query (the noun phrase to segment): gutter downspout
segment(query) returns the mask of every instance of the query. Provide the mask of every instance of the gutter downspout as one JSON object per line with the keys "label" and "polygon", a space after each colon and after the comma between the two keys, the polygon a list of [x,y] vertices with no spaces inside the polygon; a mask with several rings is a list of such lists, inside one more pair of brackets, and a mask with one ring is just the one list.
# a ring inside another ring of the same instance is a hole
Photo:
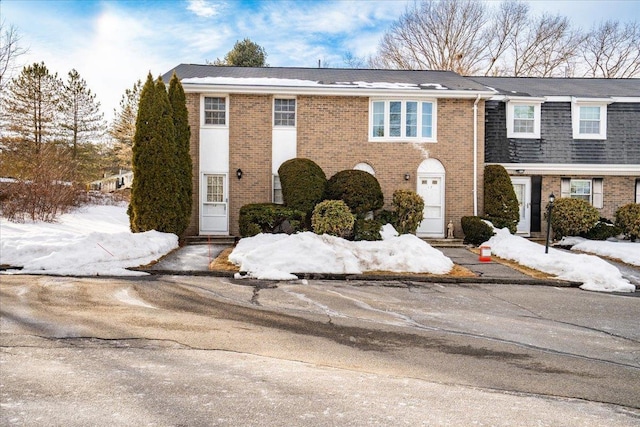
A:
{"label": "gutter downspout", "polygon": [[478,152],[478,128],[477,124],[478,114],[478,103],[481,98],[480,94],[478,94],[473,107],[473,142],[474,146],[473,151],[474,162],[473,171],[474,175],[473,182],[474,213],[474,216],[478,216],[478,158],[477,160]]}

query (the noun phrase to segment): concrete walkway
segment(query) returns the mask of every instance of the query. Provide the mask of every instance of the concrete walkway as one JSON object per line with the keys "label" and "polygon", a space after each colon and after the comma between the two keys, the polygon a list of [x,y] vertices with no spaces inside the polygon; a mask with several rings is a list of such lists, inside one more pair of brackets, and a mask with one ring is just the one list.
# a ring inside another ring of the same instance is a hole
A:
{"label": "concrete walkway", "polygon": [[[465,247],[437,247],[456,264],[466,268],[475,273],[477,277],[458,277],[445,275],[431,276],[422,276],[397,274],[373,275],[335,274],[295,273],[301,278],[311,279],[360,280],[378,281],[385,280],[409,280],[419,282],[519,284],[576,287],[582,283],[550,279],[537,279],[522,273],[508,266],[495,261],[485,262],[479,261],[479,256]],[[203,275],[232,277],[233,273],[226,271],[212,271],[207,268],[210,262],[218,256],[220,252],[229,247],[225,245],[215,245],[199,244],[197,245],[187,245],[176,250],[166,256],[146,271],[152,274],[161,275]]]}

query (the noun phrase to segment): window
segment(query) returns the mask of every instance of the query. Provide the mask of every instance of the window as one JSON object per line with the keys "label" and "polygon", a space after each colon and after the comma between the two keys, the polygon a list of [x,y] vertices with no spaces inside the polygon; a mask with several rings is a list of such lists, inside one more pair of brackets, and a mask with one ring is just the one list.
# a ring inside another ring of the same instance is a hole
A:
{"label": "window", "polygon": [[607,103],[591,101],[590,102],[573,101],[572,106],[573,139],[606,139],[607,125]]}
{"label": "window", "polygon": [[562,178],[561,185],[561,196],[564,198],[573,198],[586,200],[587,202],[600,209],[603,207],[603,178],[585,179],[580,179]]}
{"label": "window", "polygon": [[375,100],[371,102],[370,115],[370,140],[401,140],[399,139],[435,142],[436,116],[435,114],[436,106],[435,102],[430,101],[400,100]]}
{"label": "window", "polygon": [[204,97],[204,125],[226,125],[226,98],[222,97]]}
{"label": "window", "polygon": [[510,101],[507,104],[506,116],[507,114],[507,138],[540,138],[540,120],[541,102],[519,101]]}
{"label": "window", "polygon": [[223,176],[219,175],[207,175],[207,197],[206,201],[210,203],[223,202],[224,193],[223,184]]}
{"label": "window", "polygon": [[278,204],[284,204],[283,199],[281,183],[278,175],[273,175],[273,203]]}
{"label": "window", "polygon": [[297,124],[295,122],[296,100],[294,99],[274,99],[274,126],[286,126],[293,127]]}

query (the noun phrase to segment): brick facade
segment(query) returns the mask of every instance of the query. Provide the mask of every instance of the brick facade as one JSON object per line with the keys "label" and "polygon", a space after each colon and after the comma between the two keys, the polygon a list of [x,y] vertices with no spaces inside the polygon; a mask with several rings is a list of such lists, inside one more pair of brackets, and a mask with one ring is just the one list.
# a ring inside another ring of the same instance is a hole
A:
{"label": "brick facade", "polygon": [[[393,191],[400,188],[416,190],[416,173],[421,162],[428,157],[439,160],[445,168],[445,223],[453,220],[456,236],[462,236],[460,221],[462,216],[473,215],[473,100],[437,99],[437,143],[385,142],[368,142],[369,110],[369,98],[345,96],[297,96],[297,156],[312,159],[323,169],[328,178],[339,171],[353,168],[357,163],[365,162],[373,167],[385,197],[385,207],[389,207]],[[271,202],[272,194],[272,113],[273,97],[269,95],[250,95],[230,94],[229,99],[229,229],[230,235],[239,235],[238,220],[240,207],[249,203]],[[192,221],[187,233],[197,236],[199,228],[199,133],[200,113],[199,94],[191,93],[187,98],[192,133],[191,146],[194,163],[194,200]],[[484,102],[480,101],[478,107],[478,209],[482,214],[482,200],[484,120]],[[242,179],[235,178],[237,168],[243,171]],[[406,182],[404,175],[410,173],[410,179]]]}

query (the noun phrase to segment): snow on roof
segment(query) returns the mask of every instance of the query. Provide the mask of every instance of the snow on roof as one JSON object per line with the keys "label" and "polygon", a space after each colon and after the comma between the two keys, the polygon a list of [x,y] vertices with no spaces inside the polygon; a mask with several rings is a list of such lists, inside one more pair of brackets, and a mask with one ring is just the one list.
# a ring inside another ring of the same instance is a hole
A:
{"label": "snow on roof", "polygon": [[195,77],[182,79],[182,84],[200,84],[223,85],[258,86],[310,87],[352,88],[381,89],[395,89],[400,90],[404,89],[413,90],[426,89],[447,90],[448,88],[438,83],[429,83],[419,84],[395,82],[367,82],[363,81],[347,82],[324,83],[319,81],[281,78],[259,77],[243,78],[245,77]]}

